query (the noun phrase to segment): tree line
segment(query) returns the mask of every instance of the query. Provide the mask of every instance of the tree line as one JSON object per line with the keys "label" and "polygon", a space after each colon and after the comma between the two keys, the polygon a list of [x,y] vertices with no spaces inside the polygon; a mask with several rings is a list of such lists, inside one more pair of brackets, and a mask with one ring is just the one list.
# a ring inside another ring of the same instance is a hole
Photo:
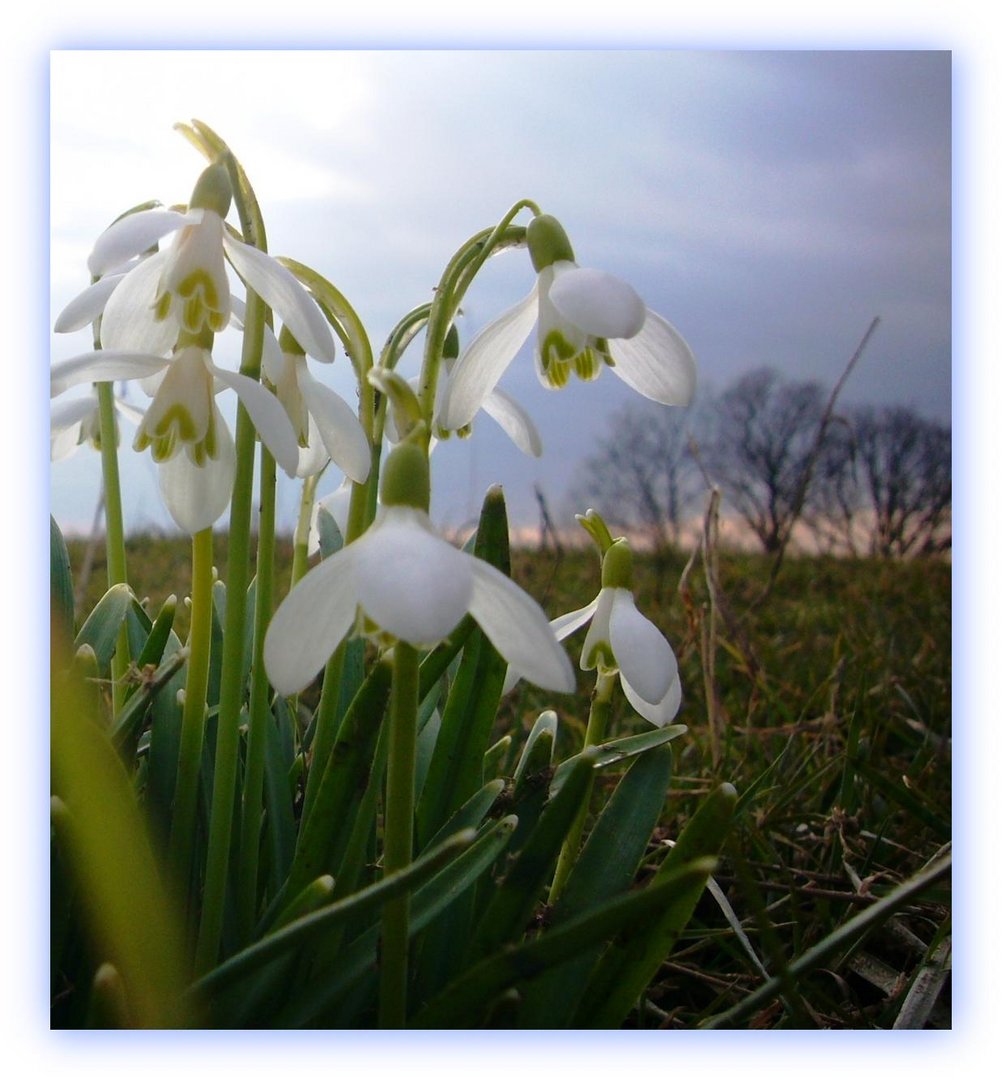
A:
{"label": "tree line", "polygon": [[741,376],[720,393],[706,392],[687,411],[633,403],[614,415],[611,429],[574,478],[574,501],[595,506],[615,527],[643,535],[656,551],[678,546],[683,527],[701,514],[708,487],[719,487],[729,512],[739,517],[767,554],[779,551],[796,524],[821,550],[882,557],[928,556],[948,551],[952,542],[952,459],[950,426],[926,418],[904,406],[855,405],[834,411],[819,383],[787,379],[772,368],[760,368]]}

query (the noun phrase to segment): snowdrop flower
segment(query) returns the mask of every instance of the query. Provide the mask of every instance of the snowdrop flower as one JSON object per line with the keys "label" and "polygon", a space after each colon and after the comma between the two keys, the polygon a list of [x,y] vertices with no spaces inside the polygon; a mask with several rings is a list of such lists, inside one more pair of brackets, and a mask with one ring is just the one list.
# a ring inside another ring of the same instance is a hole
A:
{"label": "snowdrop flower", "polygon": [[[637,610],[632,591],[632,556],[627,540],[620,539],[609,548],[603,559],[602,587],[597,597],[585,607],[554,620],[551,625],[558,640],[563,640],[586,623],[591,622],[581,653],[580,666],[582,670],[597,669],[600,674],[613,675],[618,671],[622,688],[629,703],[639,714],[655,726],[662,727],[675,717],[681,705],[681,686],[676,658],[670,645],[655,625]],[[517,675],[510,671],[503,688],[507,693],[517,683]]]}
{"label": "snowdrop flower", "polygon": [[[88,442],[97,450],[101,449],[99,411],[97,394],[92,390],[87,395],[62,401],[53,405],[50,416],[50,458],[53,462],[68,459],[84,442]],[[144,414],[115,395],[114,400],[115,409],[134,424],[139,424]]]}
{"label": "snowdrop flower", "polygon": [[[539,457],[542,452],[542,442],[537,428],[529,413],[513,398],[496,386],[486,394],[480,405],[481,410],[492,418],[519,449],[529,456]],[[448,380],[457,363],[459,338],[454,324],[450,329],[443,348],[443,361],[447,379],[439,382],[436,395],[435,428],[440,436],[447,437],[451,430],[441,422],[441,411]],[[463,425],[458,432],[462,438],[470,433],[470,425]]]}
{"label": "snowdrop flower", "polygon": [[103,302],[102,342],[106,349],[158,353],[171,348],[180,330],[196,335],[203,330],[221,331],[230,321],[232,302],[224,259],[228,259],[242,280],[282,319],[308,354],[324,362],[334,361],[334,342],[328,323],[308,293],[290,271],[266,253],[231,236],[223,222],[231,201],[230,181],[224,164],[209,165],[197,182],[186,212],[157,208],[129,214],[112,224],[98,239],[87,263],[92,274],[103,279],[171,233],[176,234],[171,247],[139,261],[102,297],[102,290],[76,298],[81,306]]}
{"label": "snowdrop flower", "polygon": [[[361,484],[368,478],[371,462],[369,442],[355,413],[338,394],[314,378],[308,369],[305,353],[288,328],[284,326],[275,347],[265,347],[261,368],[286,412],[298,440],[299,458],[296,475],[303,477],[319,472],[331,460],[351,480]],[[265,336],[274,344],[275,338],[269,333]]]}
{"label": "snowdrop flower", "polygon": [[50,391],[53,397],[79,383],[148,378],[162,373],[158,388],[139,425],[133,445],[139,451],[149,448],[159,466],[160,490],[174,521],[191,535],[211,525],[222,515],[231,497],[236,465],[233,437],[215,402],[216,393],[227,386],[236,392],[261,437],[278,463],[290,476],[295,474],[299,459],[296,436],[280,403],[270,392],[249,377],[222,369],[213,363],[210,351],[212,334],[206,331],[197,336],[183,335],[173,357],[102,350],[93,351],[52,366]]}
{"label": "snowdrop flower", "polygon": [[468,611],[518,674],[547,689],[570,693],[574,687],[573,670],[539,606],[505,575],[487,563],[453,547],[437,534],[428,516],[429,477],[427,459],[419,446],[407,441],[394,448],[387,460],[382,481],[382,504],[370,529],[307,573],[276,610],[265,639],[264,662],[270,680],[278,692],[289,695],[306,687],[341,642],[355,628],[366,630],[373,624],[380,632],[418,647],[429,647],[446,638]]}
{"label": "snowdrop flower", "polygon": [[582,380],[595,379],[606,365],[635,391],[662,404],[685,405],[691,400],[695,385],[695,362],[688,345],[674,327],[649,309],[631,287],[609,273],[577,266],[565,231],[553,217],[540,214],[528,225],[527,240],[538,281],[528,296],[476,334],[454,367],[447,386],[439,418],[443,427],[456,430],[471,422],[536,324],[537,328],[536,369],[543,386],[560,389],[568,382],[572,368]]}

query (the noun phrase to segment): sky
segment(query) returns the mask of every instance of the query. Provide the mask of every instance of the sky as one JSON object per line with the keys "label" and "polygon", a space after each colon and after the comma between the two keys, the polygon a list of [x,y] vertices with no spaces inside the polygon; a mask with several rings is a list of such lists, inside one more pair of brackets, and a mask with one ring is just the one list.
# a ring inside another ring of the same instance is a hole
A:
{"label": "sky", "polygon": [[[154,197],[167,204],[186,200],[203,161],[171,125],[195,116],[214,126],[240,158],[260,200],[272,253],[292,256],[326,275],[355,305],[377,350],[402,314],[428,299],[449,257],[470,235],[493,224],[520,198],[530,198],[564,223],[579,263],[616,273],[683,333],[697,357],[700,385],[719,388],[754,366],[772,365],[789,376],[833,385],[873,316],[882,323],[845,392],[844,401],[899,402],[945,422],[951,413],[951,56],[945,51],[492,50],[402,51],[54,51],[50,58],[51,317],[87,283],[85,258],[98,233],[124,209]],[[478,418],[472,439],[443,444],[434,452],[433,513],[441,525],[456,528],[474,516],[488,484],[503,483],[513,524],[537,523],[536,485],[556,507],[619,409],[637,398],[613,373],[554,392],[539,386],[527,348],[501,383],[534,416],[545,446],[540,460],[523,456],[488,418]],[[460,328],[464,340],[530,290],[534,273],[524,250],[492,259],[466,296]],[[98,456],[87,447],[51,471],[51,511],[67,531],[89,531],[99,490]],[[132,453],[128,428],[121,453],[129,529],[170,528],[149,456]],[[284,478],[279,489],[279,525],[291,529],[298,500],[297,484]],[[351,401],[351,371],[344,358],[318,375]],[[90,347],[87,331],[52,338],[53,360]],[[403,358],[402,373],[418,373],[420,343]],[[236,345],[221,340],[218,358],[236,367]],[[319,490],[333,491],[341,477],[329,469]]]}

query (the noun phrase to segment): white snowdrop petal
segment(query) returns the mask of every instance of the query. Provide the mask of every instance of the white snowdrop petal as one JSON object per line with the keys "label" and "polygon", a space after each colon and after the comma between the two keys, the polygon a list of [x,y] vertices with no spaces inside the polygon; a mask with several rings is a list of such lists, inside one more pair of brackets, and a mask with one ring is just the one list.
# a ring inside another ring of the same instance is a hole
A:
{"label": "white snowdrop petal", "polygon": [[661,701],[678,673],[676,658],[668,642],[654,624],[637,610],[631,591],[617,587],[608,591],[614,595],[609,620],[611,646],[622,676],[645,702],[654,703]]}
{"label": "white snowdrop petal", "polygon": [[658,727],[664,727],[676,716],[680,708],[682,696],[680,679],[676,677],[662,700],[654,704],[644,701],[636,692],[625,678],[621,677],[621,685],[625,695],[633,708],[647,721]]}
{"label": "white snowdrop petal", "polygon": [[592,654],[599,645],[604,645],[611,649],[611,636],[609,622],[614,597],[612,589],[602,588],[595,602],[589,629],[582,647],[580,659],[580,666],[582,670],[591,670],[596,666]]}
{"label": "white snowdrop petal", "polygon": [[244,281],[282,320],[307,354],[322,362],[332,362],[335,358],[335,346],[330,327],[319,308],[295,276],[271,256],[257,248],[240,242],[226,235],[224,239],[224,248],[238,274]]}
{"label": "white snowdrop petal", "polygon": [[290,476],[295,476],[299,461],[299,448],[295,433],[285,411],[276,397],[254,380],[244,375],[226,370],[210,363],[209,368],[214,377],[236,392],[260,437],[281,468]]}
{"label": "white snowdrop petal", "polygon": [[142,409],[137,408],[126,402],[116,396],[114,400],[115,409],[123,416],[133,424],[137,425],[141,423],[144,417],[144,413]]}
{"label": "white snowdrop petal", "polygon": [[186,225],[195,224],[201,220],[202,210],[195,210],[184,213],[160,208],[130,214],[115,222],[99,236],[88,260],[88,268],[93,276],[100,276],[119,268],[130,259],[146,251],[166,235]]}
{"label": "white snowdrop petal", "polygon": [[[592,602],[583,608],[572,611],[551,621],[549,625],[558,641],[564,640],[592,618],[598,603],[598,596]],[[502,695],[510,692],[520,680],[521,676],[516,670],[509,665],[503,686]]]}
{"label": "white snowdrop petal", "polygon": [[71,398],[53,403],[50,409],[50,428],[55,431],[79,424],[98,409],[98,402],[94,393],[89,393],[84,396]]}
{"label": "white snowdrop petal", "polygon": [[[296,473],[297,478],[304,478],[320,472],[330,460],[330,456],[323,442],[318,428],[312,416],[308,416],[307,420],[308,428],[308,447],[299,446],[299,458]],[[314,514],[317,506],[316,502],[314,506]]]}
{"label": "white snowdrop petal", "polygon": [[551,621],[550,626],[558,640],[563,641],[592,618],[598,607],[599,597],[596,597],[593,601],[584,607],[570,612]]}
{"label": "white snowdrop petal", "polygon": [[589,335],[606,338],[631,338],[640,331],[645,322],[646,308],[639,296],[631,286],[613,275],[600,270],[576,266],[564,270],[555,276],[549,291],[549,300],[561,317]]}
{"label": "white snowdrop petal", "polygon": [[502,390],[497,387],[484,399],[482,410],[494,419],[522,452],[530,456],[539,457],[542,453],[542,441],[537,428],[529,415],[518,403]]}
{"label": "white snowdrop petal", "polygon": [[124,274],[107,275],[85,289],[66,305],[54,323],[54,331],[58,333],[74,332],[91,324],[101,315],[112,292],[124,278]]}
{"label": "white snowdrop petal", "polygon": [[350,407],[339,395],[304,371],[300,377],[300,390],[331,459],[342,471],[355,482],[364,483],[368,476],[371,465],[371,454],[368,440],[357,417]]}
{"label": "white snowdrop petal", "polygon": [[121,280],[108,299],[103,312],[100,335],[103,347],[107,349],[144,351],[150,353],[166,353],[173,348],[178,336],[179,325],[172,311],[164,320],[154,318],[154,305],[167,253],[158,253],[142,261]]}
{"label": "white snowdrop petal", "polygon": [[545,689],[562,693],[572,693],[576,687],[573,669],[539,605],[511,580],[491,565],[468,554],[460,553],[471,568],[474,585],[469,610],[488,638],[518,675]]}
{"label": "white snowdrop petal", "polygon": [[172,517],[181,529],[192,535],[212,526],[225,512],[231,499],[236,467],[236,457],[232,436],[221,414],[215,409],[216,436],[218,449],[217,457],[200,466],[195,465],[184,450],[159,466],[159,481],[161,494]]}
{"label": "white snowdrop petal", "polygon": [[694,357],[687,343],[673,326],[656,313],[648,311],[647,317],[640,332],[630,339],[610,341],[610,350],[615,363],[611,370],[637,392],[650,399],[667,405],[688,405],[692,399],[696,384],[696,367]]}
{"label": "white snowdrop petal", "polygon": [[428,517],[423,512],[397,506],[384,508],[383,517],[356,543],[359,549],[355,565],[359,603],[366,614],[383,629],[414,646],[432,645],[447,637],[468,610],[473,586],[472,576],[464,555],[418,522]]}
{"label": "white snowdrop petal", "polygon": [[57,462],[65,460],[74,454],[79,449],[80,443],[82,422],[79,420],[74,423],[58,427],[53,426],[50,433],[50,461]]}
{"label": "white snowdrop petal", "polygon": [[445,389],[438,418],[439,425],[448,430],[455,430],[469,424],[487,396],[493,389],[529,335],[538,316],[538,281],[528,296],[485,327],[473,338],[455,363]]}
{"label": "white snowdrop petal", "polygon": [[351,545],[325,560],[302,578],[279,606],[270,622],[264,645],[264,664],[269,680],[278,692],[284,695],[296,693],[306,687],[324,666],[339,644],[351,630],[356,618],[357,599],[354,581],[354,565],[357,548]]}
{"label": "white snowdrop petal", "polygon": [[74,385],[85,383],[135,379],[154,374],[167,366],[170,362],[169,358],[138,353],[107,350],[97,350],[63,361],[52,366],[50,374],[50,396],[55,397]]}

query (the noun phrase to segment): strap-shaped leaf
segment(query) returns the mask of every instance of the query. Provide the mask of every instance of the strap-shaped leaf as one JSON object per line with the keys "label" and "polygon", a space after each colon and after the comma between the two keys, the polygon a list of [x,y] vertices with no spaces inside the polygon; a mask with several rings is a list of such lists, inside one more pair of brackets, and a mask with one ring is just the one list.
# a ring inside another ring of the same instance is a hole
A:
{"label": "strap-shaped leaf", "polygon": [[[442,721],[417,810],[418,844],[423,846],[452,813],[481,787],[483,780],[483,759],[489,745],[507,665],[480,629],[475,628],[466,642],[458,672],[442,714]],[[476,537],[475,554],[506,574],[510,573],[507,514],[501,488],[493,487],[485,498]]]}
{"label": "strap-shaped leaf", "polygon": [[655,885],[672,877],[679,868],[700,859],[710,868],[704,873],[693,876],[666,897],[665,905],[656,918],[632,924],[609,947],[592,976],[575,1018],[575,1026],[594,1028],[618,1028],[673,948],[690,919],[712,868],[712,858],[719,853],[728,833],[737,799],[737,793],[731,784],[721,784],[706,797],[660,866],[654,880]]}
{"label": "strap-shaped leaf", "polygon": [[578,755],[560,791],[547,803],[537,823],[503,879],[496,888],[478,924],[467,956],[474,961],[488,954],[506,942],[519,939],[550,877],[563,841],[590,788],[589,782],[594,764],[595,753],[589,748]]}
{"label": "strap-shaped leaf", "polygon": [[[623,777],[595,823],[550,917],[549,924],[554,928],[590,911],[630,888],[664,806],[672,771],[672,748],[666,745],[647,752],[636,759]],[[600,947],[595,947],[536,980],[526,991],[519,1014],[519,1027],[560,1028],[569,1025],[592,968],[600,956]]]}
{"label": "strap-shaped leaf", "polygon": [[61,532],[53,517],[50,514],[50,616],[53,628],[57,627],[67,643],[73,638],[74,618],[74,602],[72,578],[67,547]]}
{"label": "strap-shaped leaf", "polygon": [[379,910],[389,900],[413,890],[473,843],[475,834],[470,830],[451,837],[444,845],[422,855],[407,867],[342,900],[301,917],[271,933],[227,960],[199,980],[192,988],[193,995],[202,995],[230,985],[278,957],[282,956],[353,918]]}
{"label": "strap-shaped leaf", "polygon": [[675,869],[671,874],[641,890],[629,893],[561,927],[547,931],[523,944],[503,948],[467,970],[413,1018],[412,1027],[449,1029],[481,1026],[492,1002],[508,988],[519,985],[620,933],[626,927],[646,924],[669,903],[673,894],[688,888],[691,881],[703,881],[715,866],[715,859],[703,858]]}
{"label": "strap-shaped leaf", "polygon": [[127,584],[121,583],[111,587],[100,600],[82,626],[74,642],[74,653],[83,645],[88,645],[93,649],[100,671],[106,669],[116,648],[119,632],[133,599],[133,592]]}

